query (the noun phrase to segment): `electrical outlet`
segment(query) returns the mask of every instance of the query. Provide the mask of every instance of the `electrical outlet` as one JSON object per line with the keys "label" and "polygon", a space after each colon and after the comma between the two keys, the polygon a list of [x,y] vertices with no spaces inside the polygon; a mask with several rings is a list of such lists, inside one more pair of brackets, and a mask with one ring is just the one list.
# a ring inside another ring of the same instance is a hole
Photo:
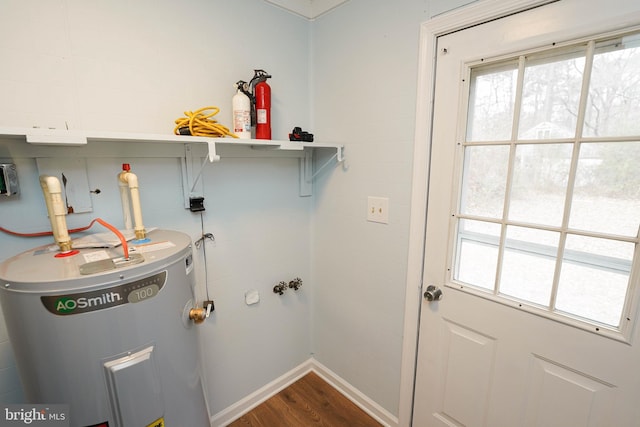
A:
{"label": "electrical outlet", "polygon": [[367,206],[367,220],[373,222],[388,224],[389,220],[389,199],[381,197],[375,197],[369,196]]}

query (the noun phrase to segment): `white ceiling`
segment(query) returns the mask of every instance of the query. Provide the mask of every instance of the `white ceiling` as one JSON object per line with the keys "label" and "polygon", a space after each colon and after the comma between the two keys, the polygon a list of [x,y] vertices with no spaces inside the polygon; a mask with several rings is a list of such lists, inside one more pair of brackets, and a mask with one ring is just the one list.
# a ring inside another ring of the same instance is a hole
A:
{"label": "white ceiling", "polygon": [[267,2],[309,19],[314,19],[323,14],[350,0],[264,0]]}

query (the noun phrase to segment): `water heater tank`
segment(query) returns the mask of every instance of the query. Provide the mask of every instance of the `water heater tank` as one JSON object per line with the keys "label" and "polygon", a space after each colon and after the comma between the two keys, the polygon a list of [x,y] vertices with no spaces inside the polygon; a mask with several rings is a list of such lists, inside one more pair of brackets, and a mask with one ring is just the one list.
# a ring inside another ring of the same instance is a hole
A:
{"label": "water heater tank", "polygon": [[194,276],[190,236],[175,231],[155,230],[148,234],[149,242],[132,246],[130,261],[117,260],[122,256],[122,248],[81,249],[75,256],[59,257],[46,246],[22,253],[0,264],[0,301],[28,404],[69,404],[70,426],[75,427],[149,427],[153,426],[202,427],[210,425],[201,380],[197,327],[188,318],[189,309],[193,307]]}

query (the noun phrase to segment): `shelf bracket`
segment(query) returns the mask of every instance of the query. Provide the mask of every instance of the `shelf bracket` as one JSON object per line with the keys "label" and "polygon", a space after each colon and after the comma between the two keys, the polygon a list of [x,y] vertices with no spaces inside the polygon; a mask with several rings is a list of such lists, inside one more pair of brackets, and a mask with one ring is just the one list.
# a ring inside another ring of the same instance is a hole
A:
{"label": "shelf bracket", "polygon": [[313,150],[304,150],[304,157],[299,159],[299,196],[304,197],[312,195],[312,186],[313,156]]}
{"label": "shelf bracket", "polygon": [[342,163],[344,160],[343,146],[336,146],[336,153],[314,172],[313,171],[313,150],[304,150],[304,157],[299,159],[299,164],[300,196],[312,196],[312,187],[313,181],[317,175],[323,171],[329,164],[336,160],[338,164]]}
{"label": "shelf bracket", "polygon": [[342,163],[344,160],[343,146],[339,146],[337,147],[336,148],[337,152],[336,153],[336,158],[338,163]]}
{"label": "shelf bracket", "polygon": [[216,142],[211,140],[207,140],[208,148],[208,158],[210,162],[216,162],[220,161],[220,156],[217,154],[216,149]]}
{"label": "shelf bracket", "polygon": [[204,190],[203,183],[201,177],[205,166],[210,157],[209,155],[205,156],[203,161],[201,161],[201,157],[194,153],[192,144],[184,144],[185,154],[182,160],[182,176],[184,203],[184,206],[187,210],[190,206],[190,199],[193,197],[202,197]]}

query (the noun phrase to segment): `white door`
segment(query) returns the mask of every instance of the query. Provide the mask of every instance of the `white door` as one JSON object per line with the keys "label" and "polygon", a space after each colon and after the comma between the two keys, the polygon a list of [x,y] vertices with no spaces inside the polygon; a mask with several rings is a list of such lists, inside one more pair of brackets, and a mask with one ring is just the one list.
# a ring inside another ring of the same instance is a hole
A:
{"label": "white door", "polygon": [[423,286],[436,286],[434,301],[422,301],[413,420],[413,426],[562,427],[640,427],[640,330],[638,326],[640,189],[640,4],[635,0],[562,0],[437,38],[437,46]]}

